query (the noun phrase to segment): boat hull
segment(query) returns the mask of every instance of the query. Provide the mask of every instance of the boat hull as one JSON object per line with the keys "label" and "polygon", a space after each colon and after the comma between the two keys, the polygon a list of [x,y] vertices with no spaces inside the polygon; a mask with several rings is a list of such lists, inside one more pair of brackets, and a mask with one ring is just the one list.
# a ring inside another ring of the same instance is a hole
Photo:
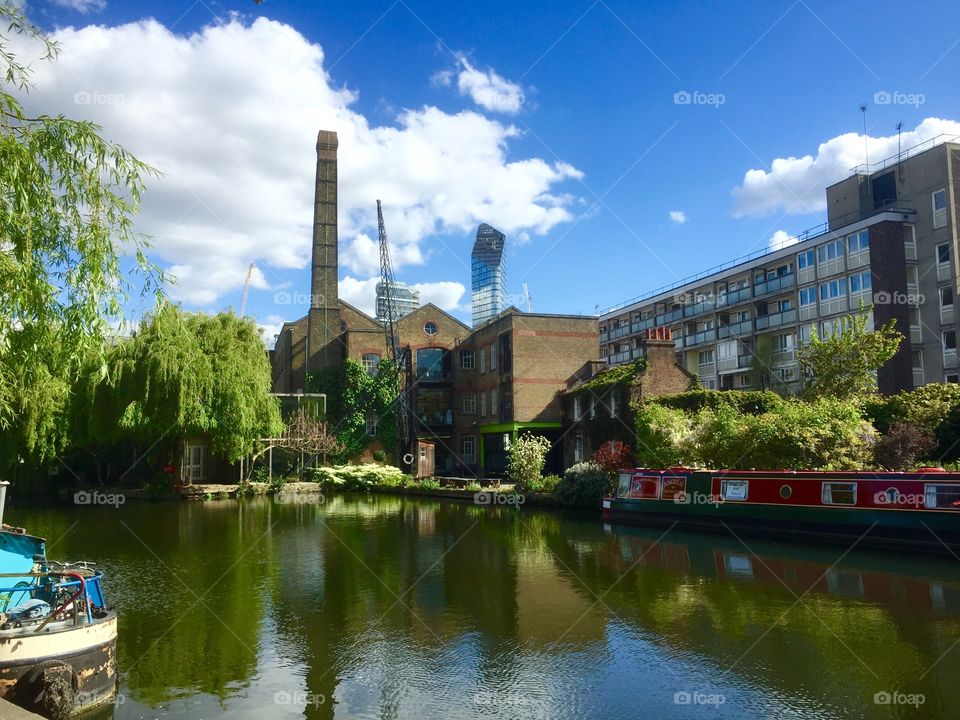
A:
{"label": "boat hull", "polygon": [[42,679],[37,678],[37,668],[64,665],[69,667],[69,676],[72,683],[74,700],[71,714],[80,715],[111,702],[116,695],[117,679],[116,647],[117,631],[117,618],[115,612],[109,612],[106,617],[96,620],[93,624],[46,633],[5,636],[0,632],[0,696],[30,710],[36,706],[38,694],[43,690]]}

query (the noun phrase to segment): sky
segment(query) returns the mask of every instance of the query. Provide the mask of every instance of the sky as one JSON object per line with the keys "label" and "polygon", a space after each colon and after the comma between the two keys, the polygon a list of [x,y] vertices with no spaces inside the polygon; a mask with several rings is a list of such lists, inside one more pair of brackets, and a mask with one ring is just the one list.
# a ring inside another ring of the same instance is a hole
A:
{"label": "sky", "polygon": [[382,200],[396,278],[421,289],[422,297],[470,323],[470,251],[478,224],[485,221],[507,234],[508,301],[521,307],[526,283],[535,312],[592,314],[741,255],[790,243],[795,234],[825,221],[824,187],[845,178],[853,166],[897,153],[897,123],[904,149],[945,133],[960,135],[960,3],[934,0],[916,7],[884,2],[782,2],[726,3],[594,1],[462,2],[387,0],[372,2],[57,0],[27,0],[18,4],[62,46],[56,63],[33,63],[34,87],[24,99],[28,110],[91,120],[161,174],[149,181],[137,227],[152,238],[151,259],[175,278],[167,293],[190,311],[238,310],[250,263],[254,263],[246,312],[260,322],[269,345],[282,323],[304,316],[308,305],[316,131],[337,130],[339,137],[340,298],[372,313],[378,271],[376,199]]}

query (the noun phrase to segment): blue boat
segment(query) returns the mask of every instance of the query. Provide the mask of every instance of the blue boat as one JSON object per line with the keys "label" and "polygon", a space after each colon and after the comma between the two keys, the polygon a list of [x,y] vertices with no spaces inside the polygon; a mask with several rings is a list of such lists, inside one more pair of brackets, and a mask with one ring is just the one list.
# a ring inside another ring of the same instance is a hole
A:
{"label": "blue boat", "polygon": [[117,614],[107,608],[102,588],[102,573],[86,562],[63,563],[47,560],[45,540],[1,522],[8,482],[0,482],[0,697],[52,720],[61,720],[83,714],[112,702],[116,696],[117,678],[116,654]]}

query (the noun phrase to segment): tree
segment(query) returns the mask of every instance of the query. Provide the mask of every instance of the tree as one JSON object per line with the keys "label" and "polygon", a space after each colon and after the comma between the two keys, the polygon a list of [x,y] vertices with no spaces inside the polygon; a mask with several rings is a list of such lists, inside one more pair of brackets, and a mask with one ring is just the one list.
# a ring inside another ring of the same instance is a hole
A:
{"label": "tree", "polygon": [[302,407],[292,414],[282,435],[276,438],[266,438],[258,444],[246,468],[246,480],[250,479],[256,461],[270,450],[275,448],[288,450],[314,458],[319,456],[323,458],[329,455],[337,455],[343,452],[343,446],[330,431],[326,422],[314,416]]}
{"label": "tree", "polygon": [[903,340],[903,335],[895,329],[895,319],[872,331],[867,329],[869,307],[858,313],[847,316],[841,326],[822,339],[816,332],[812,332],[810,342],[799,349],[798,362],[809,378],[803,393],[808,399],[826,398],[845,399],[862,398],[877,391],[876,373],[882,365],[893,357]]}
{"label": "tree", "polygon": [[[42,115],[32,118],[12,92],[26,92],[30,86],[30,69],[10,50],[10,37],[17,34],[40,44],[43,62],[53,60],[60,50],[12,5],[0,5],[0,68],[7,91],[0,89],[0,432],[0,454],[9,466],[24,457],[39,461],[52,457],[67,442],[64,421],[71,385],[83,367],[102,360],[109,328],[122,320],[124,303],[132,286],[131,277],[142,279],[144,292],[159,292],[163,274],[145,259],[146,240],[133,231],[133,218],[139,207],[145,177],[155,172],[124,149],[101,138],[100,128],[92,123]],[[132,259],[122,268],[121,257],[127,255]]]}

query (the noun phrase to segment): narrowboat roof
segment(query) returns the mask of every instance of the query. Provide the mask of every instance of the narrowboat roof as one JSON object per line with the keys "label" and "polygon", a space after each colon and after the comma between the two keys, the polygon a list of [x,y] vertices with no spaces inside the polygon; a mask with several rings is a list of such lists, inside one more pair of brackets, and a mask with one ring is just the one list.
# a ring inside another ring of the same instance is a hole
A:
{"label": "narrowboat roof", "polygon": [[960,482],[960,472],[948,471],[942,468],[920,468],[910,471],[867,470],[853,471],[846,470],[842,471],[775,469],[754,469],[744,470],[697,468],[678,466],[667,468],[624,468],[619,472],[670,474],[701,472],[722,475],[740,475],[772,477],[793,477],[801,479],[816,479],[824,477],[841,477],[855,479],[880,479],[893,478],[915,479],[928,477],[943,481]]}

